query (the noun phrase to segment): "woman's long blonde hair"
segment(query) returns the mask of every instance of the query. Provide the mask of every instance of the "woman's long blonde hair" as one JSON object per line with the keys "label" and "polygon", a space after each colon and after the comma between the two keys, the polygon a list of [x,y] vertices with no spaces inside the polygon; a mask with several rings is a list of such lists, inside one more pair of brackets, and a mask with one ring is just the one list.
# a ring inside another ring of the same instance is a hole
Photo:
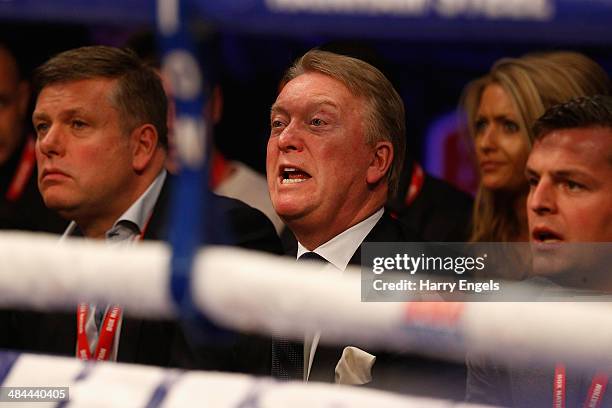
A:
{"label": "woman's long blonde hair", "polygon": [[[466,116],[468,132],[473,142],[475,134],[475,120],[482,93],[487,85],[496,84],[503,88],[518,110],[519,125],[524,129],[530,147],[533,139],[532,126],[537,118],[549,107],[576,97],[599,94],[610,94],[610,79],[601,66],[586,56],[575,52],[561,51],[528,54],[518,58],[502,58],[495,63],[488,74],[469,83],[464,89],[460,102],[460,106]],[[509,193],[494,192],[483,188],[481,183],[476,196],[473,212],[472,231],[470,240],[474,242],[499,242],[516,240],[522,229],[514,204],[519,197],[526,194],[526,189],[519,192]]]}

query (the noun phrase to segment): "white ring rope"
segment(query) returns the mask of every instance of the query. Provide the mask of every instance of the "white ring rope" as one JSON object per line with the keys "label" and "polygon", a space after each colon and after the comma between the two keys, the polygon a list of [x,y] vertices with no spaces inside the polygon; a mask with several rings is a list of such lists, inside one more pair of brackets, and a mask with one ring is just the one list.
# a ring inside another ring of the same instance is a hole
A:
{"label": "white ring rope", "polygon": [[[500,359],[514,361],[518,358],[573,362],[587,366],[612,364],[612,314],[608,303],[422,303],[367,303],[360,300],[360,274],[348,272],[341,275],[325,273],[319,266],[299,264],[292,260],[232,248],[212,247],[201,250],[197,256],[192,290],[196,304],[204,314],[219,324],[241,331],[278,334],[301,339],[305,331],[321,329],[321,342],[351,344],[402,351],[413,351],[460,359],[468,348],[476,352],[497,354]],[[65,309],[73,311],[76,303],[84,300],[97,303],[117,303],[124,306],[126,314],[151,318],[162,318],[178,316],[168,291],[170,251],[165,244],[144,242],[130,247],[112,247],[106,243],[74,239],[58,244],[57,237],[19,233],[1,233],[0,238],[0,308],[21,306],[43,310]]]}
{"label": "white ring rope", "polygon": [[[87,408],[98,407],[111,408],[130,407],[147,407],[155,390],[162,383],[168,384],[166,396],[159,406],[165,408],[185,407],[246,408],[302,407],[306,408],[325,407],[349,407],[428,408],[477,407],[473,405],[420,397],[400,396],[392,393],[358,387],[351,387],[320,383],[280,382],[269,379],[237,374],[173,370],[129,364],[99,362],[94,364],[82,380],[74,381],[84,369],[86,363],[73,358],[42,356],[24,354],[18,358],[5,381],[0,385],[7,387],[69,387],[70,408]],[[29,404],[19,403],[20,407],[32,406],[37,408],[56,406],[50,403],[33,402]]]}

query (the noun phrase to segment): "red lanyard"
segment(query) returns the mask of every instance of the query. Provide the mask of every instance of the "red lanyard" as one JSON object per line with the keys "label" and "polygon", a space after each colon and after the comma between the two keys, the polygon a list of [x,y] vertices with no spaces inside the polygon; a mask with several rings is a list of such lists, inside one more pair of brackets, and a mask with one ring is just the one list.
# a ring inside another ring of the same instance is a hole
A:
{"label": "red lanyard", "polygon": [[[112,305],[105,315],[103,322],[99,331],[98,342],[93,358],[96,360],[109,360],[115,336],[119,326],[122,313],[122,309],[116,305]],[[88,303],[79,303],[77,310],[77,358],[84,360],[90,360],[92,357],[86,330],[86,324],[89,307]],[[149,222],[150,217],[142,232],[136,238],[136,240],[142,240]]]}
{"label": "red lanyard", "polygon": [[[602,401],[608,382],[608,375],[598,372],[593,378],[583,405],[583,408],[600,408]],[[565,391],[566,385],[566,370],[564,364],[557,364],[555,368],[555,373],[553,383],[553,408],[565,408],[566,395]]]}
{"label": "red lanyard", "polygon": [[[98,342],[93,358],[96,360],[107,360],[109,359],[122,314],[122,309],[116,305],[112,305],[106,313],[99,331]],[[90,360],[92,357],[86,330],[86,324],[89,307],[88,303],[79,303],[77,310],[77,358],[84,360]],[[141,232],[135,239],[138,241],[143,239],[153,214],[151,214]]]}
{"label": "red lanyard", "polygon": [[[98,360],[109,360],[115,336],[117,332],[122,312],[120,306],[112,305],[105,315],[102,325],[99,332],[98,343],[94,352],[93,359]],[[77,358],[84,360],[90,360],[92,357],[89,342],[85,328],[89,306],[86,302],[78,305],[77,314]]]}
{"label": "red lanyard", "polygon": [[565,392],[565,383],[566,375],[565,366],[562,364],[556,364],[555,371],[553,383],[553,408],[565,408],[565,399],[566,401]]}
{"label": "red lanyard", "polygon": [[27,138],[28,140],[22,153],[21,158],[5,196],[6,200],[10,202],[16,202],[21,196],[29,179],[35,164],[35,142],[28,134]]}

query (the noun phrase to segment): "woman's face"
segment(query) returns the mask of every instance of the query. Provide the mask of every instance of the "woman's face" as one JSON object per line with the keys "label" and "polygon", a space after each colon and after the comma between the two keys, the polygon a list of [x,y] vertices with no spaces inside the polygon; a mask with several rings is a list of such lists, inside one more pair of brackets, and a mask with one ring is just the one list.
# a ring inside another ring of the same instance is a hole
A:
{"label": "woman's face", "polygon": [[488,84],[482,94],[474,122],[474,138],[475,146],[481,178],[481,183],[483,187],[490,190],[509,191],[517,191],[526,185],[524,170],[529,151],[527,131],[521,127],[518,112],[513,102],[503,88],[497,84]]}

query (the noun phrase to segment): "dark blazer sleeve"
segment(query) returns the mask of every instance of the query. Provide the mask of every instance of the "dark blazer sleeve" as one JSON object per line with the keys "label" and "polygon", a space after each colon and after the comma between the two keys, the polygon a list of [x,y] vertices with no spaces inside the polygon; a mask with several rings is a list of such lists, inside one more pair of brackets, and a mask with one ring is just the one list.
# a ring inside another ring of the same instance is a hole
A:
{"label": "dark blazer sleeve", "polygon": [[[282,254],[282,246],[271,221],[261,212],[238,200],[220,196],[208,191],[206,192],[207,207],[202,230],[206,243],[216,245],[227,245],[236,246],[247,249],[258,250],[276,254]],[[167,240],[172,216],[170,207],[172,187],[176,182],[174,177],[168,176],[153,211],[149,226],[145,233],[145,240]]]}
{"label": "dark blazer sleeve", "polygon": [[[394,218],[390,215],[390,211],[386,209],[381,218],[367,236],[364,240],[364,243],[373,242],[419,242],[423,240],[419,234],[413,228],[402,221]],[[349,264],[354,265],[361,265],[361,249],[362,243],[350,259]]]}
{"label": "dark blazer sleeve", "polygon": [[283,252],[281,242],[271,221],[260,211],[247,205],[239,200],[213,195],[215,201],[217,206],[217,211],[221,211],[229,228],[232,240],[232,244],[242,248],[263,251],[281,255]]}
{"label": "dark blazer sleeve", "polygon": [[440,242],[463,242],[469,238],[473,200],[470,195],[457,189],[450,184],[425,173],[422,187],[412,202],[408,205],[405,200],[412,178],[414,161],[407,160],[402,172],[398,194],[388,201],[387,206],[405,224],[417,232],[425,241]]}
{"label": "dark blazer sleeve", "polygon": [[512,401],[511,392],[508,386],[510,382],[507,372],[484,357],[480,357],[469,354],[466,359],[467,370],[466,393],[466,401],[471,403],[486,404],[497,406],[510,406]]}

